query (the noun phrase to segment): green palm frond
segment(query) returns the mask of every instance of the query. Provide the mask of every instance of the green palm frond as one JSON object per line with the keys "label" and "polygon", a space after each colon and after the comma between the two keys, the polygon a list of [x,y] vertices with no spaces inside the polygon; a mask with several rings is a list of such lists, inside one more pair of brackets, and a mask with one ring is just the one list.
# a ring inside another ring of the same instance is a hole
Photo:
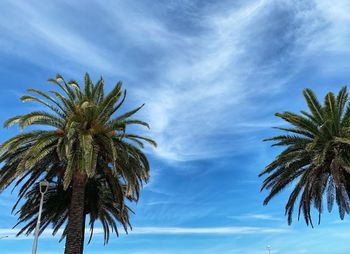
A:
{"label": "green palm frond", "polygon": [[312,115],[317,119],[318,123],[322,123],[324,121],[323,116],[322,107],[320,103],[317,99],[317,98],[311,89],[306,89],[303,91],[304,97],[310,110]]}
{"label": "green palm frond", "polygon": [[292,217],[295,209],[295,204],[299,201],[298,212],[298,219],[302,214],[307,225],[313,226],[311,211],[313,206],[319,213],[318,223],[320,223],[324,197],[326,198],[328,210],[331,211],[335,200],[338,206],[340,219],[344,219],[345,214],[350,213],[349,201],[350,189],[350,167],[349,162],[350,152],[350,113],[347,89],[343,87],[336,97],[333,93],[329,93],[325,96],[324,105],[320,104],[315,95],[310,89],[304,90],[304,96],[310,112],[302,111],[300,115],[289,112],[275,114],[293,126],[286,128],[276,127],[278,129],[288,133],[264,140],[273,142],[272,146],[281,146],[285,148],[262,172],[259,176],[268,175],[263,182],[262,190],[270,190],[264,202],[265,206],[275,196],[289,186],[295,183],[285,208],[289,224],[292,223]]}

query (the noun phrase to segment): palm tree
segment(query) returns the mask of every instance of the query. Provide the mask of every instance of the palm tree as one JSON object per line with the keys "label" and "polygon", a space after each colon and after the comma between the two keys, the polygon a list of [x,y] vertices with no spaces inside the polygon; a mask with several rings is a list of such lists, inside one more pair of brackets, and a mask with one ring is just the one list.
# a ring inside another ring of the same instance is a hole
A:
{"label": "palm tree", "polygon": [[331,92],[326,95],[323,106],[310,89],[306,89],[303,93],[308,106],[309,112],[303,111],[299,114],[288,112],[275,114],[293,126],[287,128],[276,127],[286,133],[265,140],[274,141],[273,146],[281,146],[285,148],[265,169],[259,176],[268,174],[262,186],[262,190],[266,189],[271,191],[264,201],[264,205],[268,204],[271,199],[288,186],[293,184],[293,190],[285,207],[285,211],[288,216],[288,223],[291,224],[295,204],[299,201],[298,212],[298,220],[303,213],[306,224],[313,226],[311,211],[312,204],[318,212],[318,223],[320,223],[321,215],[323,208],[323,196],[326,196],[328,212],[331,212],[335,200],[338,206],[340,218],[343,219],[345,214],[350,212],[349,200],[350,190],[350,109],[346,87],[342,87],[337,97]]}
{"label": "palm tree", "polygon": [[55,79],[48,80],[59,88],[59,90],[50,91],[50,94],[34,89],[27,89],[32,95],[23,96],[21,100],[25,102],[29,101],[38,103],[46,107],[49,111],[36,111],[11,118],[4,123],[7,128],[17,123],[21,129],[31,126],[39,125],[46,126],[45,129],[27,131],[12,138],[3,143],[0,150],[0,160],[3,164],[0,174],[0,191],[16,180],[18,185],[25,181],[20,190],[20,198],[26,195],[33,184],[43,178],[53,178],[61,179],[64,190],[72,189],[69,203],[68,222],[66,229],[66,254],[82,253],[83,249],[85,217],[85,197],[86,185],[92,179],[98,179],[99,172],[103,172],[109,188],[118,204],[122,206],[122,197],[131,197],[137,201],[143,183],[149,180],[149,163],[141,149],[144,141],[156,146],[155,142],[148,138],[126,132],[127,125],[136,124],[149,127],[147,123],[129,118],[143,107],[143,105],[131,111],[118,116],[114,116],[125,100],[126,92],[121,90],[121,82],[118,82],[108,94],[104,94],[104,81],[102,77],[95,85],[91,80],[88,74],[86,74],[83,88],[74,80],[67,82],[58,74]]}

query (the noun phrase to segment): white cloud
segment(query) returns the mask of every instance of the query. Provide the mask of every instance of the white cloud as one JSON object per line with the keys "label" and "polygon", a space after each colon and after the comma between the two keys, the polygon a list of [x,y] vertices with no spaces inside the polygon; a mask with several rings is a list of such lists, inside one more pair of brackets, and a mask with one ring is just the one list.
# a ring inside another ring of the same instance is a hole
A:
{"label": "white cloud", "polygon": [[[4,24],[6,28],[11,30],[8,37],[6,40],[0,39],[1,50],[11,53],[20,57],[34,62],[42,67],[49,68],[56,72],[58,71],[69,73],[72,71],[68,66],[71,62],[75,62],[81,68],[74,68],[74,70],[85,71],[90,69],[111,73],[116,71],[121,72],[113,62],[109,58],[108,52],[101,46],[96,44],[81,34],[81,32],[74,29],[59,22],[53,18],[57,10],[55,5],[40,6],[21,1],[16,2],[12,1],[6,1],[2,4],[6,6],[8,13],[0,17],[0,21]],[[25,29],[17,29],[25,23]],[[35,56],[32,54],[38,50]],[[41,53],[46,52],[46,54]]]}
{"label": "white cloud", "polygon": [[277,221],[282,221],[282,218],[277,217],[269,214],[242,214],[244,215],[230,216],[228,217],[232,219],[245,220],[260,220]]}
{"label": "white cloud", "polygon": [[[85,14],[78,3],[65,3],[66,9],[55,3],[43,6],[37,4],[35,8],[27,3],[7,1],[1,4],[9,10],[0,19],[7,29],[0,26],[0,31],[9,37],[0,40],[0,44],[4,51],[26,58],[48,68],[67,72],[86,69],[91,69],[113,77],[125,79],[127,85],[130,80],[135,83],[129,94],[138,101],[146,102],[143,115],[151,122],[152,134],[160,145],[155,151],[159,157],[173,161],[184,161],[229,155],[248,150],[257,144],[255,139],[243,137],[242,133],[252,132],[262,128],[268,128],[271,120],[267,115],[270,105],[262,104],[262,96],[270,96],[283,90],[296,73],[309,62],[309,58],[315,57],[322,52],[333,51],[338,53],[349,52],[344,35],[349,36],[349,19],[346,14],[349,3],[343,0],[336,4],[325,1],[306,2],[302,1],[292,1],[261,0],[225,4],[225,8],[205,8],[196,11],[195,3],[189,1],[172,1],[169,10],[181,7],[186,13],[184,23],[193,24],[198,30],[190,33],[174,28],[166,17],[157,14],[157,4],[147,6],[140,4],[126,4],[122,1],[102,3],[95,2],[90,5],[99,11],[103,17],[96,25],[103,24],[108,33],[104,44],[82,32],[76,24],[71,26],[63,22],[57,22],[57,8],[62,11],[69,9],[69,13]],[[322,71],[338,68],[333,65],[322,66]],[[140,70],[147,70],[147,74],[154,74],[155,78],[149,78]],[[138,54],[144,54],[145,59],[138,59]],[[258,116],[262,110],[266,115]]]}
{"label": "white cloud", "polygon": [[[255,234],[275,234],[288,233],[289,230],[282,228],[256,227],[136,227],[128,234],[133,235],[189,235],[201,235],[205,234],[214,235],[232,235]],[[26,236],[15,237],[18,231],[17,229],[3,228],[0,231],[0,237],[9,236],[1,240],[12,240],[16,239],[20,240],[33,238],[33,236],[26,237]],[[50,238],[54,238],[52,235],[52,230],[49,229],[44,231],[44,233],[39,237],[48,239]],[[94,234],[95,236],[103,234],[103,228],[94,228]],[[63,231],[59,231],[56,236],[59,236]],[[86,228],[86,234],[89,234],[89,230]]]}
{"label": "white cloud", "polygon": [[[200,20],[201,25],[207,29],[197,37],[189,38],[183,35],[182,45],[176,48],[176,55],[172,55],[171,59],[165,58],[158,85],[151,89],[141,88],[137,95],[147,102],[147,116],[152,124],[153,135],[157,138],[159,146],[155,153],[165,159],[179,161],[217,157],[248,150],[256,145],[256,139],[242,138],[242,134],[277,125],[271,122],[273,115],[272,104],[266,103],[261,98],[270,96],[290,87],[291,80],[309,63],[314,61],[321,72],[330,70],[339,71],[336,65],[320,62],[318,57],[325,52],[333,51],[339,54],[350,51],[344,36],[350,37],[350,20],[346,14],[349,1],[341,1],[336,4],[325,1],[306,2],[302,1],[282,1],[263,0],[248,2],[240,6],[233,5],[218,13],[210,11]],[[271,118],[259,116],[260,112],[270,113]],[[174,50],[173,44],[168,50]]]}
{"label": "white cloud", "polygon": [[196,228],[168,227],[170,228],[164,227],[145,227],[143,228],[137,228],[131,233],[138,234],[254,234],[277,233],[285,233],[289,231],[281,228],[274,228],[252,227],[228,227]]}
{"label": "white cloud", "polygon": [[[215,157],[230,154],[247,149],[253,145],[248,139],[238,140],[234,135],[248,130],[244,126],[252,123],[262,126],[261,119],[251,121],[248,115],[259,109],[259,102],[253,100],[252,96],[277,93],[291,74],[282,75],[279,77],[275,75],[286,64],[290,61],[290,56],[283,56],[285,60],[280,61],[281,55],[271,60],[265,65],[261,63],[264,59],[256,59],[268,46],[269,41],[257,40],[256,44],[249,45],[265,31],[255,27],[262,27],[258,23],[265,22],[265,28],[278,20],[268,20],[268,14],[274,12],[276,8],[285,9],[290,12],[294,10],[292,5],[288,5],[282,8],[274,1],[256,1],[239,7],[228,7],[226,11],[218,13],[208,13],[199,21],[207,29],[200,36],[184,40],[188,42],[177,48],[177,54],[170,59],[164,59],[164,70],[160,70],[162,79],[156,82],[163,84],[151,89],[140,89],[137,94],[147,103],[148,117],[152,125],[154,135],[157,139],[159,146],[155,153],[166,159],[183,161],[197,159]],[[263,45],[261,51],[253,51],[260,47],[259,43]],[[241,142],[245,142],[244,146],[236,145]],[[291,44],[298,42],[291,40]],[[296,37],[300,36],[297,30]]]}

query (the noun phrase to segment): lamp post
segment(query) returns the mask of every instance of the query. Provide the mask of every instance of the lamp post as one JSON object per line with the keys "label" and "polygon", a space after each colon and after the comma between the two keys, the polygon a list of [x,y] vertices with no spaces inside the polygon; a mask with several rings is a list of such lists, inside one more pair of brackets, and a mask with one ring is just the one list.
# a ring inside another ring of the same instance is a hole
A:
{"label": "lamp post", "polygon": [[34,241],[32,250],[32,254],[36,254],[37,251],[38,239],[40,227],[41,217],[44,196],[47,191],[49,187],[49,182],[48,182],[45,180],[44,180],[39,183],[39,189],[41,194],[41,198],[40,203],[39,212],[36,226],[35,231]]}
{"label": "lamp post", "polygon": [[267,246],[268,254],[271,254],[271,246],[269,245]]}

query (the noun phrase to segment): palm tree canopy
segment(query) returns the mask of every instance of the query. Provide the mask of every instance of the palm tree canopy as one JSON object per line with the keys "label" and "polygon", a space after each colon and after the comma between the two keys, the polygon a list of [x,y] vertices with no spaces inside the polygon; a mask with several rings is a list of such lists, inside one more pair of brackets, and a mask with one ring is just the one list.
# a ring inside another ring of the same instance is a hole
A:
{"label": "palm tree canopy", "polygon": [[[37,200],[38,194],[35,190],[35,183],[42,179],[58,182],[46,202],[52,198],[65,198],[69,197],[73,174],[77,170],[88,177],[86,205],[97,196],[88,191],[92,183],[96,183],[97,192],[106,198],[107,204],[87,210],[93,223],[97,217],[101,220],[106,234],[108,225],[115,229],[113,219],[119,220],[126,229],[129,222],[126,215],[128,210],[124,203],[124,197],[135,201],[139,199],[140,187],[149,180],[149,163],[142,150],[145,141],[156,147],[156,142],[151,139],[127,132],[127,126],[135,124],[149,127],[146,122],[130,118],[144,106],[142,105],[135,109],[120,115],[114,116],[125,100],[126,92],[121,89],[121,82],[117,83],[109,93],[104,94],[104,81],[102,77],[95,85],[86,73],[83,88],[74,80],[67,82],[58,74],[55,79],[48,80],[59,89],[47,93],[34,89],[28,89],[29,95],[25,95],[20,99],[24,102],[35,102],[45,107],[47,111],[36,111],[13,117],[5,122],[5,127],[9,127],[17,123],[21,129],[31,126],[47,126],[42,130],[32,130],[24,132],[11,138],[3,143],[0,148],[0,161],[2,165],[0,172],[0,192],[8,187],[11,183],[15,182],[15,186],[20,186],[18,203],[24,196],[28,200],[23,206],[26,210],[30,204],[29,200]],[[66,207],[61,207],[57,216],[64,216],[46,220],[56,226],[63,222],[66,215]],[[20,222],[26,221],[35,214],[31,209],[26,212],[22,208],[21,213]],[[61,200],[62,206],[67,201]],[[106,211],[115,211],[110,214]]]}
{"label": "palm tree canopy", "polygon": [[318,212],[319,216],[318,223],[320,223],[321,215],[325,203],[330,213],[335,202],[338,206],[340,218],[343,219],[345,214],[350,212],[350,142],[350,110],[347,90],[344,86],[336,96],[330,92],[325,97],[323,106],[317,99],[314,93],[309,88],[303,92],[309,111],[303,111],[299,114],[288,112],[279,113],[275,115],[289,123],[292,127],[275,127],[286,133],[265,140],[274,142],[273,146],[280,146],[285,148],[263,171],[259,176],[268,175],[263,182],[262,188],[270,191],[264,202],[264,206],[282,190],[292,184],[293,188],[285,208],[289,224],[291,224],[295,204],[299,201],[298,210],[298,220],[303,213],[306,224],[313,226],[311,211],[312,204]]}

